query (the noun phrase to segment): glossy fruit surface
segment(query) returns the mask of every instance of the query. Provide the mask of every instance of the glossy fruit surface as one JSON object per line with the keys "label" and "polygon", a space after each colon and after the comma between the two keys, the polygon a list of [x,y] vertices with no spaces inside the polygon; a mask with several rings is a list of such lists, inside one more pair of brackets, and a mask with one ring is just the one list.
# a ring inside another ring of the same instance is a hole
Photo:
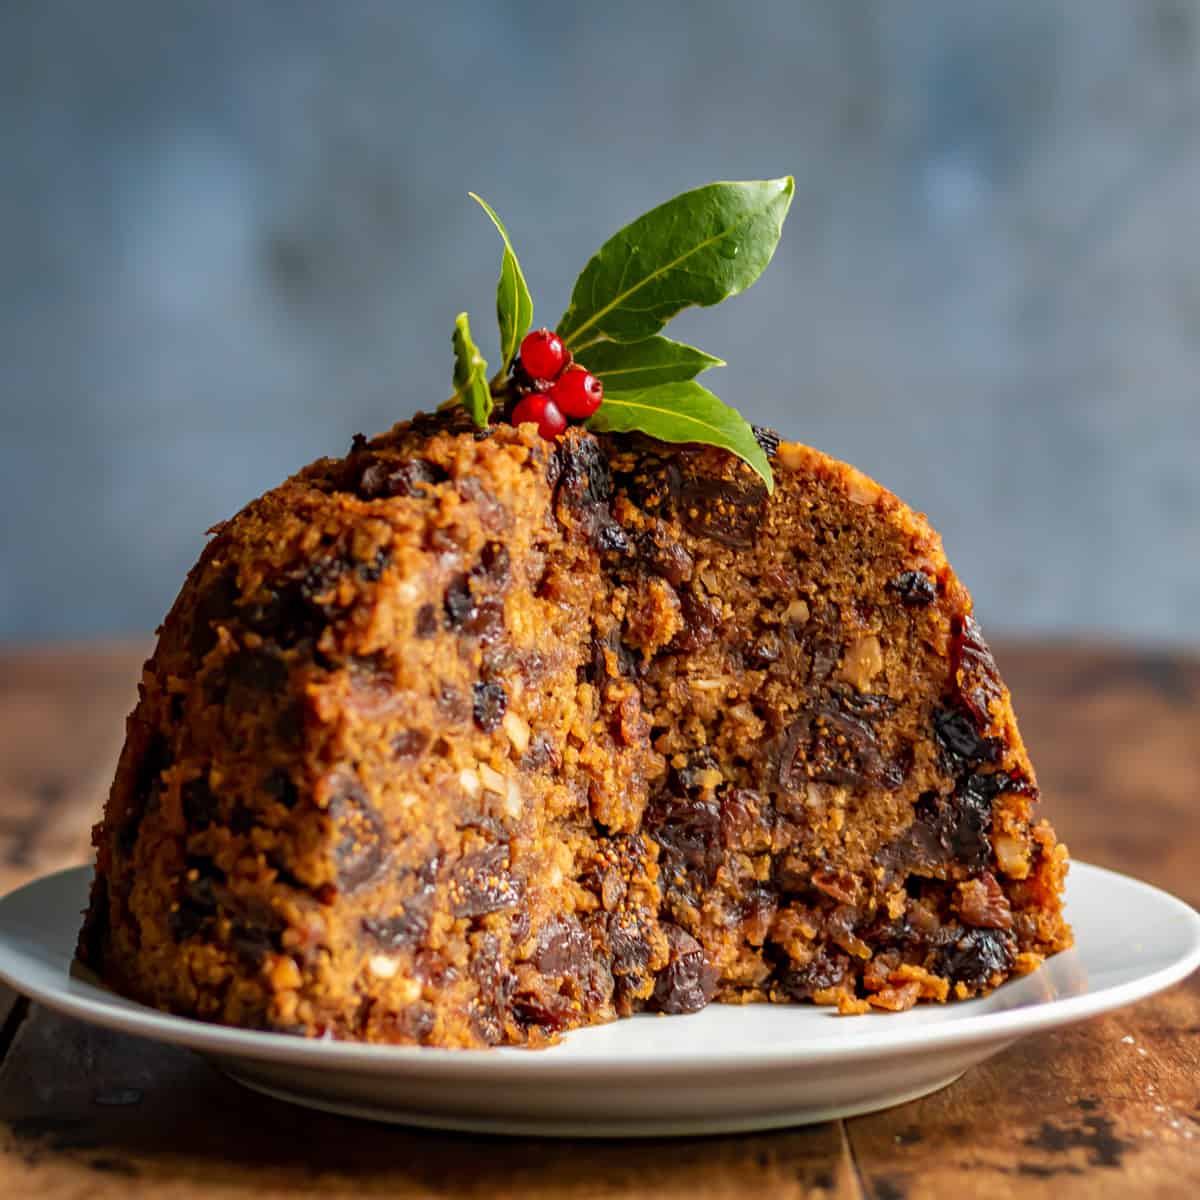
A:
{"label": "glossy fruit surface", "polygon": [[574,366],[563,373],[554,384],[549,393],[552,400],[566,416],[578,420],[585,420],[597,410],[603,400],[603,386],[599,379],[581,367]]}
{"label": "glossy fruit surface", "polygon": [[557,405],[551,398],[543,394],[533,393],[522,398],[513,409],[511,420],[514,427],[529,422],[536,423],[541,436],[551,441],[566,429],[567,421]]}
{"label": "glossy fruit surface", "polygon": [[567,351],[558,335],[547,327],[529,332],[522,341],[519,353],[521,365],[532,380],[553,380],[559,375],[567,361]]}

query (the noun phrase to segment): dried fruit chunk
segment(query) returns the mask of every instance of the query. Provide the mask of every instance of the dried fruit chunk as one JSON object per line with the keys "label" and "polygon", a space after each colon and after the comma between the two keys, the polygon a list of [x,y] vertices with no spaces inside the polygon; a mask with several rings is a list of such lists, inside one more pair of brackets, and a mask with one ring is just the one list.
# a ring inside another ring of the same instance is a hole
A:
{"label": "dried fruit chunk", "polygon": [[994,876],[986,870],[979,878],[962,882],[958,887],[958,909],[963,921],[972,927],[998,929],[1011,929],[1013,924],[1012,911],[1008,900]]}
{"label": "dried fruit chunk", "polygon": [[902,764],[883,758],[873,720],[886,710],[887,698],[863,698],[865,705],[842,692],[835,692],[795,720],[785,734],[779,759],[778,783],[786,792],[800,792],[809,781],[854,787],[879,787],[892,791],[903,783]]}
{"label": "dried fruit chunk", "polygon": [[499,727],[505,715],[508,698],[504,685],[498,682],[481,682],[474,685],[473,714],[475,723],[480,730],[489,734]]}
{"label": "dried fruit chunk", "polygon": [[774,813],[760,794],[750,789],[731,789],[722,796],[720,802],[720,829],[721,843],[725,848],[749,851],[762,851],[770,848]]}
{"label": "dried fruit chunk", "polygon": [[692,578],[695,566],[693,557],[685,547],[673,538],[667,526],[662,521],[656,521],[653,528],[642,533],[637,540],[637,552],[639,559],[651,571],[661,576],[674,588],[678,588]]}
{"label": "dried fruit chunk", "polygon": [[363,917],[362,924],[364,931],[387,950],[414,949],[423,943],[429,928],[441,858],[435,853],[416,874],[418,883],[417,891],[404,902],[399,911],[387,917]]}
{"label": "dried fruit chunk", "polygon": [[1002,751],[1002,745],[999,739],[981,735],[975,722],[969,714],[961,709],[943,708],[936,710],[933,718],[935,731],[939,742],[949,754],[971,766],[998,762]]}
{"label": "dried fruit chunk", "polygon": [[583,929],[576,917],[567,915],[552,918],[539,932],[537,946],[533,961],[539,971],[546,975],[559,976],[569,975],[579,978],[587,973],[593,954],[592,940]]}
{"label": "dried fruit chunk", "polygon": [[559,446],[554,460],[557,474],[556,510],[566,525],[580,529],[584,535],[598,550],[623,553],[631,547],[628,536],[613,516],[609,503],[612,493],[612,474],[607,458],[594,439],[565,439]]}
{"label": "dried fruit chunk", "polygon": [[383,458],[365,461],[360,464],[352,459],[350,464],[358,471],[358,477],[352,488],[361,499],[367,500],[402,497],[424,497],[427,493],[427,487],[445,479],[445,472],[420,457],[398,460]]}
{"label": "dried fruit chunk", "polygon": [[398,760],[411,761],[420,758],[430,743],[430,734],[428,730],[422,729],[403,729],[396,733],[392,739],[391,746],[392,752]]}
{"label": "dried fruit chunk", "polygon": [[716,800],[663,794],[652,802],[645,814],[645,827],[661,848],[660,861],[664,864],[666,876],[669,880],[676,871],[696,871],[706,882],[710,881],[722,859],[720,844],[721,806]]}
{"label": "dried fruit chunk", "polygon": [[1003,695],[1004,690],[995,660],[975,619],[969,615],[963,618],[954,644],[953,671],[961,700],[981,728],[987,726],[991,719],[991,704]]}
{"label": "dried fruit chunk", "polygon": [[703,1008],[711,999],[716,987],[717,973],[706,959],[702,948],[696,939],[675,925],[667,924],[663,928],[667,936],[670,958],[666,967],[658,974],[648,1007],[652,1010],[667,1013],[691,1013]]}
{"label": "dried fruit chunk", "polygon": [[677,506],[681,523],[692,535],[708,538],[730,547],[745,548],[752,545],[762,523],[767,497],[766,488],[760,483],[691,476],[682,477],[677,494]]}
{"label": "dried fruit chunk", "polygon": [[847,955],[840,953],[830,953],[822,948],[817,951],[809,962],[799,966],[789,964],[779,975],[779,987],[794,1000],[810,1000],[816,992],[837,987],[843,983],[849,971],[850,960]]}
{"label": "dried fruit chunk", "polygon": [[916,570],[907,570],[894,577],[887,585],[888,590],[894,592],[906,607],[927,607],[937,598],[937,587],[935,581],[922,571]]}
{"label": "dried fruit chunk", "polygon": [[507,845],[497,845],[465,855],[453,872],[450,888],[453,912],[456,917],[477,917],[512,907],[520,902],[523,892],[522,882],[511,875],[509,851]]}
{"label": "dried fruit chunk", "polygon": [[955,864],[971,872],[979,872],[989,864],[992,848],[990,838],[993,802],[1003,792],[1029,793],[1029,784],[1003,773],[988,775],[969,773],[963,776],[953,795],[945,797],[930,793],[922,796],[915,807],[913,824],[903,836],[880,852],[876,859],[890,869],[930,872]]}
{"label": "dried fruit chunk", "polygon": [[953,981],[975,989],[989,985],[994,979],[1007,973],[1012,967],[1015,955],[1014,942],[1011,934],[1005,931],[986,929],[970,929],[943,952],[941,971]]}
{"label": "dried fruit chunk", "polygon": [[461,571],[451,579],[444,592],[444,604],[447,627],[451,629],[461,629],[475,611],[475,600],[471,592],[467,574]]}
{"label": "dried fruit chunk", "polygon": [[342,777],[328,803],[328,812],[337,832],[338,839],[334,848],[338,885],[345,892],[352,893],[367,885],[381,873],[387,861],[387,851],[385,843],[386,829],[382,816],[368,797],[362,785],[355,780]]}

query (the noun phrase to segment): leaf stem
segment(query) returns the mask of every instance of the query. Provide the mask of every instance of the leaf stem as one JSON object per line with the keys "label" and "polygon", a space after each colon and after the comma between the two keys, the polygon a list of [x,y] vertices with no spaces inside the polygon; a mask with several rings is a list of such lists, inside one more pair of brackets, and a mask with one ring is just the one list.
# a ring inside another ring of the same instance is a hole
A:
{"label": "leaf stem", "polygon": [[580,346],[576,347],[571,347],[572,354],[576,356],[591,347],[608,340],[604,335],[599,335],[594,337]]}
{"label": "leaf stem", "polygon": [[[509,397],[507,376],[502,372],[498,372],[489,383],[490,394],[496,399],[507,402]],[[457,405],[462,403],[461,393],[456,393],[438,405],[436,411],[441,412],[449,411]]]}

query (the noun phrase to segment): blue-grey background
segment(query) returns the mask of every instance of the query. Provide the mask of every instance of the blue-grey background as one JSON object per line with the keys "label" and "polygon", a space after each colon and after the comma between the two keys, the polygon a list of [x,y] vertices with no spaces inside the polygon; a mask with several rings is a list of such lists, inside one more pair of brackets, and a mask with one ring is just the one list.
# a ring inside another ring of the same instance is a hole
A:
{"label": "blue-grey background", "polygon": [[814,2],[476,2],[8,0],[0,6],[0,637],[144,632],[162,616],[209,527],[304,462],[447,395],[453,314],[468,307],[478,330],[489,330],[498,248],[494,232],[464,193],[478,189],[506,216],[545,321],[556,319],[583,259],[622,222],[682,189],[714,179],[796,174],[797,194],[777,259],[755,290],[718,310],[686,315],[675,328],[731,362],[713,386],[750,416],[857,463],[932,517],[990,629],[1197,640],[1200,624],[1200,5],[1183,0],[818,0]]}

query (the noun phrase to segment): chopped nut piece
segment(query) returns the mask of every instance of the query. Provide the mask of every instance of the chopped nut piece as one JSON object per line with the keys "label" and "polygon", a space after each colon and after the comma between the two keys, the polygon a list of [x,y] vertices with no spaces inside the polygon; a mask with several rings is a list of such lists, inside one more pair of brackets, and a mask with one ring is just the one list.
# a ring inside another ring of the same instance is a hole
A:
{"label": "chopped nut piece", "polygon": [[375,954],[368,961],[368,969],[372,975],[381,978],[392,978],[397,972],[400,965],[400,958],[381,954]]}
{"label": "chopped nut piece", "polygon": [[520,715],[509,708],[502,719],[502,726],[511,743],[518,754],[524,754],[528,748],[531,734],[529,725]]}
{"label": "chopped nut piece", "polygon": [[796,598],[790,602],[784,614],[785,620],[794,625],[801,626],[807,624],[810,619],[810,609],[806,600],[802,598]]}
{"label": "chopped nut piece", "polygon": [[507,790],[505,776],[486,763],[482,763],[479,768],[479,776],[485,789],[500,795],[505,795]]}
{"label": "chopped nut piece", "polygon": [[516,820],[520,817],[523,806],[523,800],[520,786],[515,778],[510,778],[507,782],[505,796],[505,803],[504,807],[505,813],[511,820]]}
{"label": "chopped nut piece", "polygon": [[1030,857],[1028,844],[1007,834],[997,834],[992,837],[993,847],[1000,870],[1010,878],[1018,880],[1027,878],[1030,870]]}
{"label": "chopped nut piece", "polygon": [[874,679],[883,668],[883,657],[879,640],[874,634],[859,639],[850,645],[837,678],[850,684],[860,692],[868,691]]}
{"label": "chopped nut piece", "polygon": [[867,476],[854,468],[850,468],[845,475],[848,497],[853,503],[864,506],[873,506],[879,499],[882,494],[882,488]]}

